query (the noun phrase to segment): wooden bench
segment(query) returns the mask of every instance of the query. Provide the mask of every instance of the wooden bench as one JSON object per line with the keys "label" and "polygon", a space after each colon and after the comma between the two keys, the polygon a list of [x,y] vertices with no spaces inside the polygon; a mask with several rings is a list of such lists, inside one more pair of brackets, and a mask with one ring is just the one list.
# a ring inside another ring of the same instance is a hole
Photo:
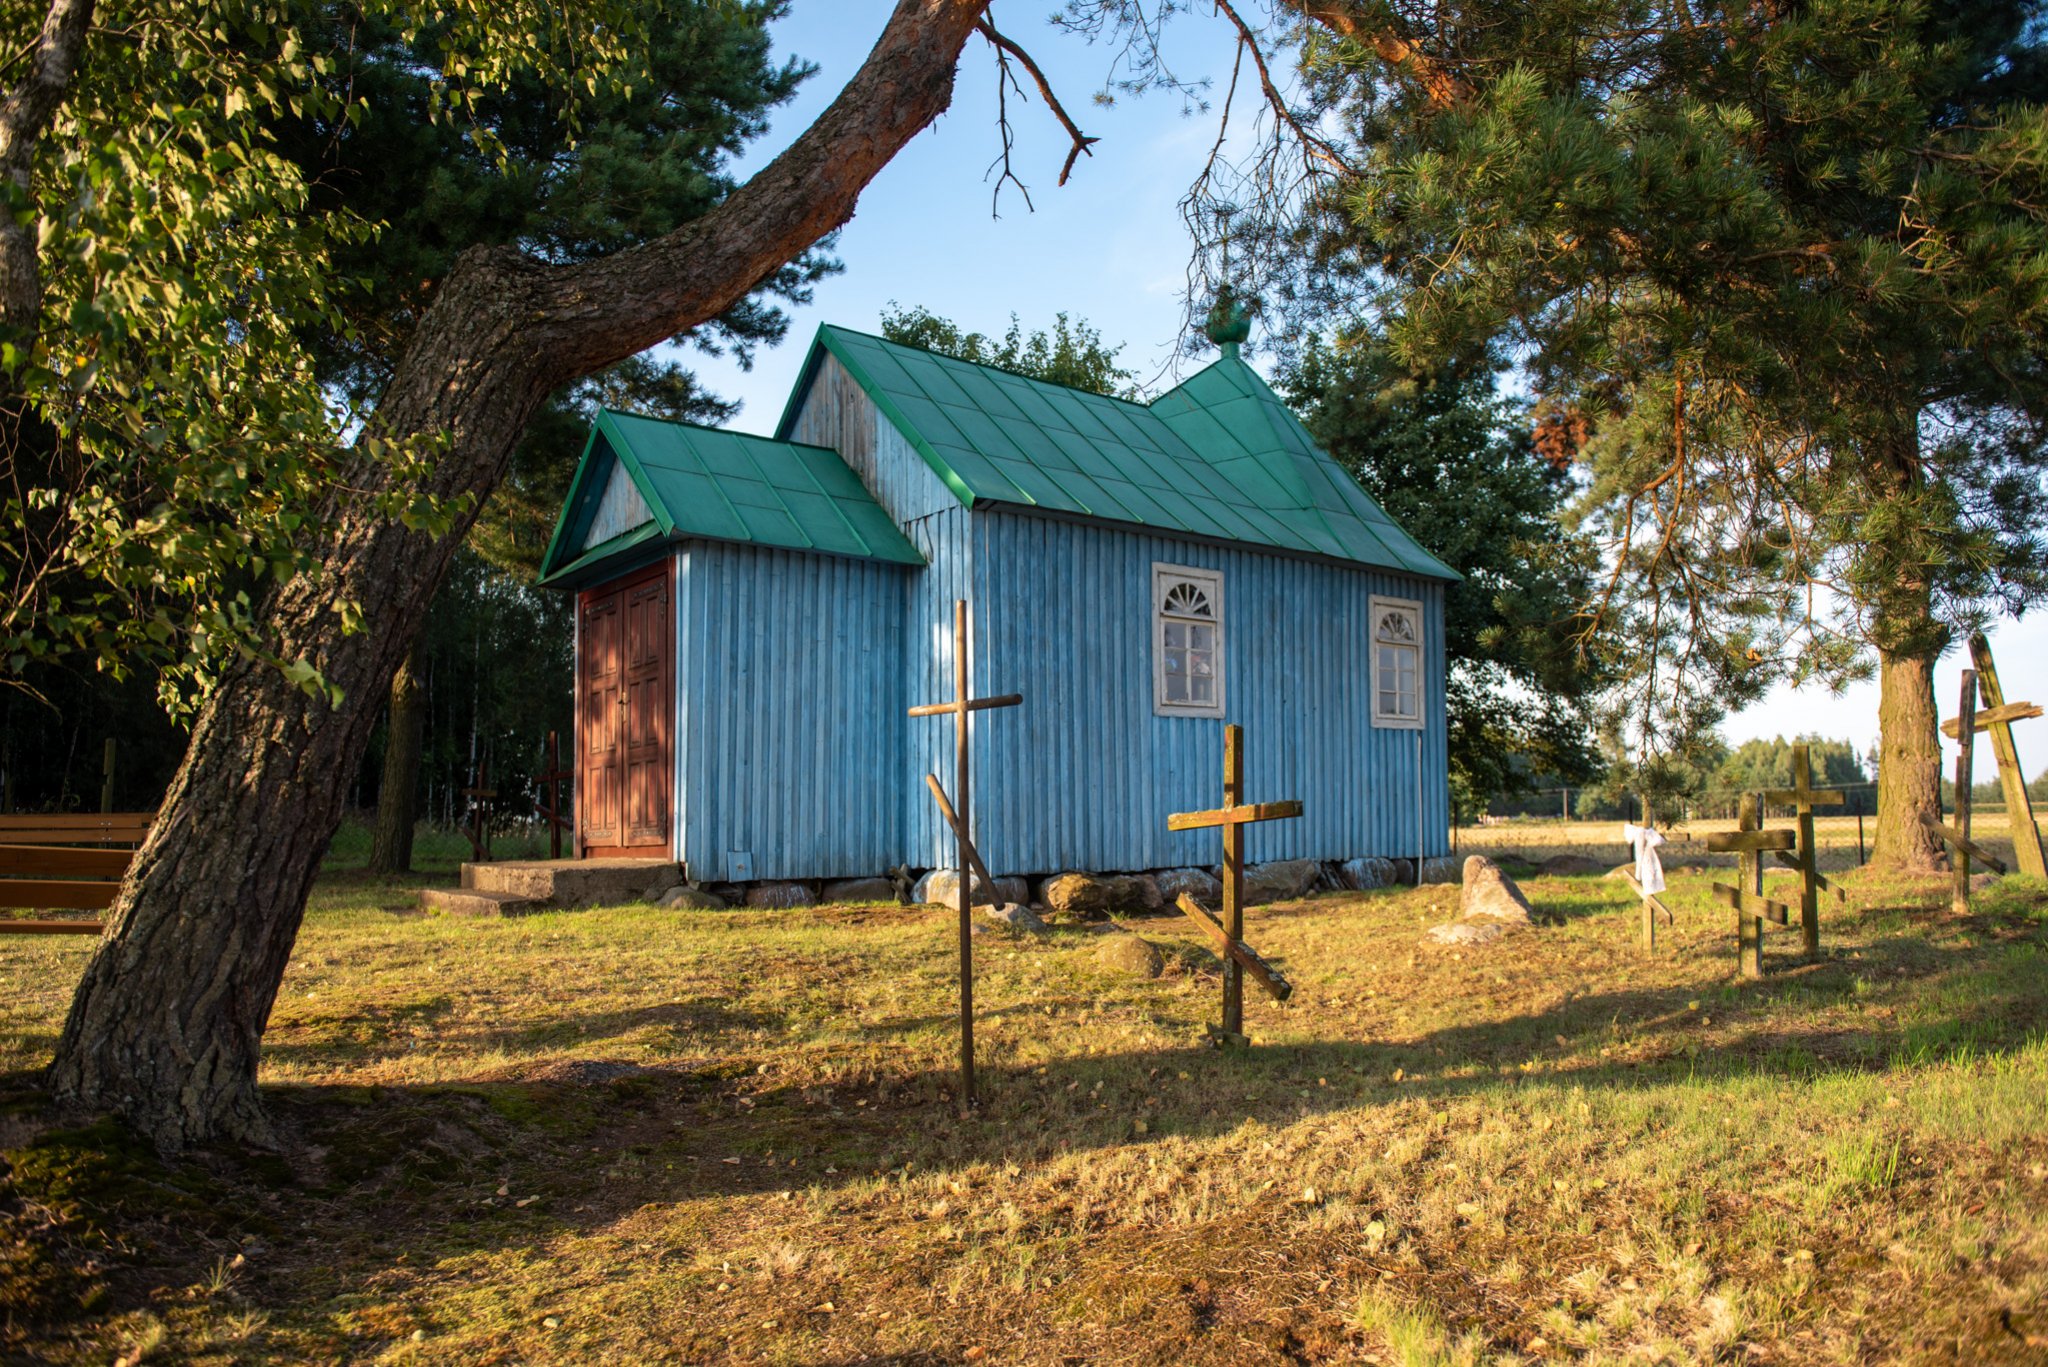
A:
{"label": "wooden bench", "polygon": [[[0,815],[0,908],[104,911],[114,901],[134,853],[154,818],[154,813]],[[0,934],[99,934],[105,923],[97,920],[28,920],[0,917]]]}

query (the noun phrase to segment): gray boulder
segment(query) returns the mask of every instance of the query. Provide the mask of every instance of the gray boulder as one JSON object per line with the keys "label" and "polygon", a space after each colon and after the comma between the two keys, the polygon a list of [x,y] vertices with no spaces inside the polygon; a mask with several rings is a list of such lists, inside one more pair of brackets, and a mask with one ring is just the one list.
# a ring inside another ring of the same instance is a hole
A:
{"label": "gray boulder", "polygon": [[1505,935],[1505,927],[1496,920],[1470,919],[1442,924],[1431,928],[1425,934],[1424,939],[1429,943],[1446,946],[1471,946],[1489,943]]}
{"label": "gray boulder", "polygon": [[1164,959],[1158,947],[1141,937],[1126,932],[1104,935],[1095,953],[1098,964],[1109,971],[1132,977],[1157,978],[1164,969]]}
{"label": "gray boulder", "polygon": [[1341,887],[1352,890],[1369,890],[1393,885],[1394,865],[1392,860],[1381,857],[1366,857],[1344,861],[1336,865],[1335,878]]}
{"label": "gray boulder", "polygon": [[1423,872],[1422,881],[1426,884],[1450,884],[1460,881],[1460,866],[1457,860],[1448,856],[1427,857],[1423,862]]}
{"label": "gray boulder", "polygon": [[1322,880],[1322,868],[1319,860],[1297,860],[1275,861],[1250,867],[1246,870],[1244,892],[1246,903],[1250,905],[1294,899],[1306,895]]}
{"label": "gray boulder", "polygon": [[989,909],[984,913],[989,921],[1007,926],[1015,930],[1040,934],[1047,933],[1049,929],[1045,923],[1027,907],[1012,901]]}
{"label": "gray boulder", "polygon": [[672,888],[661,897],[656,904],[663,908],[675,909],[717,910],[726,908],[727,904],[723,899],[704,890],[687,884],[683,884]]}
{"label": "gray boulder", "polygon": [[1526,925],[1532,922],[1531,907],[1515,883],[1490,860],[1474,854],[1465,861],[1460,911],[1463,918],[1484,917],[1512,924]]}
{"label": "gray boulder", "polygon": [[800,882],[771,882],[759,882],[746,891],[745,900],[747,907],[763,909],[787,909],[816,905],[816,895],[810,885]]}
{"label": "gray boulder", "polygon": [[877,902],[894,903],[898,901],[895,884],[890,879],[881,877],[833,880],[824,885],[821,896],[822,902],[831,905]]}
{"label": "gray boulder", "polygon": [[1566,854],[1547,858],[1538,865],[1540,873],[1546,876],[1581,876],[1606,874],[1610,867],[1602,861],[1579,855]]}
{"label": "gray boulder", "polygon": [[[960,875],[953,869],[933,869],[924,875],[918,882],[912,896],[913,903],[946,906],[958,906]],[[976,876],[973,881],[972,901],[976,904],[994,904],[999,900],[983,880]]]}
{"label": "gray boulder", "polygon": [[1065,873],[1046,880],[1041,889],[1040,900],[1053,911],[1086,919],[1100,918],[1115,912],[1140,913],[1158,911],[1161,905],[1159,885],[1149,877]]}
{"label": "gray boulder", "polygon": [[1205,907],[1216,908],[1221,901],[1221,883],[1218,877],[1204,869],[1192,867],[1165,870],[1153,877],[1164,905],[1174,905],[1182,894],[1186,894]]}

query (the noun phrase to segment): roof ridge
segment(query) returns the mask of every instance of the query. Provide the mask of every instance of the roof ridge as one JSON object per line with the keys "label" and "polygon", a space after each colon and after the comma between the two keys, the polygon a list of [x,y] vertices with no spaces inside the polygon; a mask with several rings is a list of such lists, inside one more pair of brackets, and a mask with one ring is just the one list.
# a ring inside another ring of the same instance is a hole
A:
{"label": "roof ridge", "polygon": [[773,435],[746,431],[689,420],[659,417],[601,405],[598,411],[603,414],[686,429],[827,452],[836,455],[840,454],[833,448],[819,443],[798,441]]}
{"label": "roof ridge", "polygon": [[1050,380],[1007,367],[984,362],[971,361],[947,353],[892,340],[883,335],[832,323],[820,323],[820,330],[830,330],[866,338],[890,347],[1012,377],[1067,392],[1106,400],[1134,408],[1149,410],[1153,401],[1135,399]]}

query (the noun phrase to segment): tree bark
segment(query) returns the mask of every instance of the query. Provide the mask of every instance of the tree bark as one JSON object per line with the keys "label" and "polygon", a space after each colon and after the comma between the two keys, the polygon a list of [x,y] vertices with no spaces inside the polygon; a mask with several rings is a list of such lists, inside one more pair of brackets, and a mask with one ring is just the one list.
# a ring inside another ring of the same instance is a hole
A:
{"label": "tree bark", "polygon": [[420,681],[425,671],[425,633],[417,633],[412,649],[392,679],[387,710],[387,731],[377,804],[377,820],[369,863],[371,873],[390,875],[410,873],[414,834],[418,818],[418,781],[427,701]]}
{"label": "tree bark", "polygon": [[[341,816],[345,775],[360,763],[384,697],[475,514],[459,514],[440,536],[377,515],[377,497],[391,488],[390,468],[365,459],[338,487],[354,491],[333,513],[319,546],[321,570],[278,586],[264,610],[282,658],[310,660],[341,693],[336,703],[294,687],[280,672],[244,660],[230,666],[196,720],[187,753],[109,916],[109,928],[86,967],[47,1077],[61,1102],[122,1115],[166,1151],[218,1139],[262,1144],[273,1138],[255,1087],[260,1044],[320,860]],[[502,477],[513,446],[536,406],[554,389],[714,317],[851,215],[862,187],[951,101],[955,63],[987,0],[899,0],[876,46],[846,89],[797,141],[714,211],[659,239],[597,262],[553,267],[506,248],[474,248],[458,261],[414,335],[376,412],[380,436],[443,435],[447,443],[420,492],[474,510]],[[352,604],[361,628],[344,636],[339,623]]]}
{"label": "tree bark", "polygon": [[1941,867],[1941,845],[1921,821],[1921,814],[1939,815],[1941,759],[1933,672],[1938,652],[1897,653],[1880,650],[1880,743],[1877,822],[1870,864],[1902,872],[1934,872]]}
{"label": "tree bark", "polygon": [[[1934,618],[1932,587],[1923,568],[1890,547],[1872,546],[1865,553],[1908,562],[1888,567],[1872,606],[1872,638],[1880,659],[1880,687],[1877,827],[1870,862],[1872,866],[1908,873],[1934,872],[1942,867],[1942,845],[1922,822],[1922,816],[1940,817],[1940,748],[1938,707],[1933,690],[1933,668],[1948,643],[1948,630]],[[1917,409],[1909,409],[1891,439],[1874,452],[1873,473],[1880,497],[1901,497],[1919,488],[1924,478],[1920,460]]]}

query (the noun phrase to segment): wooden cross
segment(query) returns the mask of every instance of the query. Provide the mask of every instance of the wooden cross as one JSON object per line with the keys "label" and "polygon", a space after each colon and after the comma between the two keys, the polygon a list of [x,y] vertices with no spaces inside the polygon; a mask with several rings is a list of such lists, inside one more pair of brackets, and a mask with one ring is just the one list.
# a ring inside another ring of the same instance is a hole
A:
{"label": "wooden cross", "polygon": [[[1973,855],[1998,872],[2005,873],[2005,865],[1970,839],[1972,808],[1973,746],[1975,731],[1983,729],[1976,706],[1979,679],[1974,670],[1963,670],[1962,675],[1959,717],[1950,724],[1959,743],[1956,776],[1955,822],[1952,827],[1923,812],[1921,819],[1926,826],[1951,847],[1952,885],[1952,912],[1957,915],[1968,915],[1970,861]],[[2016,854],[2021,846],[2015,825]],[[2025,817],[2031,826],[2031,812]]]}
{"label": "wooden cross", "polygon": [[570,819],[561,809],[559,787],[562,782],[573,779],[573,772],[562,768],[559,757],[558,737],[556,731],[549,731],[546,742],[547,770],[537,777],[537,783],[547,785],[547,802],[539,807],[540,814],[548,821],[550,832],[550,859],[561,859],[561,834],[570,824]]}
{"label": "wooden cross", "polygon": [[1178,901],[1179,908],[1219,942],[1224,951],[1222,1028],[1218,1034],[1223,1043],[1249,1043],[1242,1029],[1242,977],[1247,970],[1279,1001],[1291,994],[1291,985],[1243,943],[1243,827],[1249,823],[1302,816],[1304,808],[1300,800],[1245,805],[1243,798],[1242,728],[1235,723],[1225,726],[1224,807],[1210,811],[1170,814],[1166,822],[1170,831],[1221,827],[1223,843],[1222,922],[1185,896]]}
{"label": "wooden cross", "polygon": [[[1820,887],[1828,882],[1818,872],[1813,810],[1816,806],[1843,806],[1847,800],[1840,790],[1813,790],[1809,746],[1803,742],[1792,746],[1792,764],[1795,786],[1789,790],[1767,791],[1762,796],[1764,802],[1791,805],[1796,809],[1798,845],[1796,856],[1773,852],[1780,862],[1799,871],[1802,878],[1801,910],[1802,948],[1807,956],[1819,954],[1818,896]],[[1827,884],[1841,898],[1840,889]]]}
{"label": "wooden cross", "polygon": [[933,775],[926,780],[956,838],[956,866],[959,876],[958,915],[958,949],[960,980],[961,1085],[959,1103],[963,1116],[975,1103],[973,1024],[973,980],[971,908],[974,874],[978,872],[992,889],[994,885],[969,837],[971,814],[969,715],[974,711],[1018,706],[1023,696],[1014,694],[975,699],[970,697],[968,659],[968,608],[965,600],[956,600],[954,615],[954,662],[955,696],[951,701],[912,707],[907,714],[912,717],[953,715],[955,722],[957,812]]}
{"label": "wooden cross", "polygon": [[1762,852],[1791,850],[1796,843],[1793,830],[1761,830],[1760,805],[1756,794],[1745,793],[1740,801],[1737,832],[1708,834],[1707,847],[1712,852],[1737,852],[1739,856],[1738,887],[1717,883],[1712,886],[1718,898],[1737,911],[1739,971],[1747,978],[1762,978],[1762,924],[1766,918],[1779,925],[1789,925],[1789,906],[1762,895]]}
{"label": "wooden cross", "polygon": [[[1983,707],[1975,712],[1973,730],[1989,731],[2004,794],[2018,869],[2033,876],[2048,878],[2048,865],[2012,734],[2011,722],[2043,716],[2043,709],[2034,703],[2005,703],[1988,641],[1979,633],[1970,638],[1970,649]],[[1961,739],[1960,719],[1944,723],[1942,731],[1952,739]]]}
{"label": "wooden cross", "polygon": [[496,789],[488,786],[487,760],[479,759],[475,770],[473,786],[460,790],[461,794],[472,799],[473,827],[464,829],[463,833],[471,845],[477,862],[489,862],[492,858],[490,850],[490,828],[491,804],[498,794]]}

